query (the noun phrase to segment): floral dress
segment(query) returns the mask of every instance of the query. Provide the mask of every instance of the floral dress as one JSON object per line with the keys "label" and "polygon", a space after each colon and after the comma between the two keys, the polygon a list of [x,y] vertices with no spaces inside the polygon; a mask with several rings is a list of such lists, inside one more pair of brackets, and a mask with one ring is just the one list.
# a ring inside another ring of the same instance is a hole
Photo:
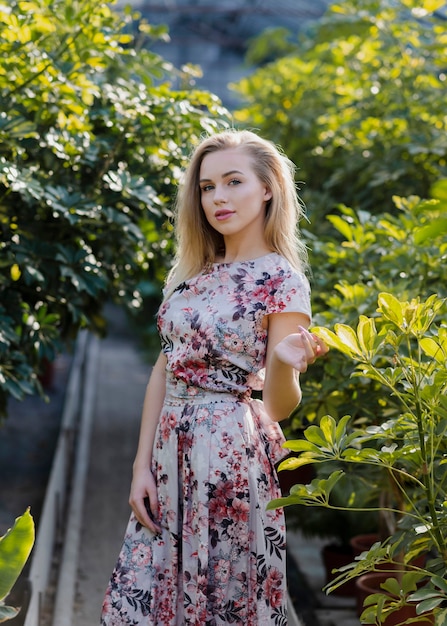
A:
{"label": "floral dress", "polygon": [[121,552],[106,593],[101,620],[102,626],[218,626],[229,624],[244,626],[285,626],[287,622],[287,600],[285,570],[285,529],[282,509],[266,511],[267,502],[280,495],[274,464],[286,453],[281,446],[284,440],[280,426],[269,419],[261,401],[251,397],[252,390],[262,390],[267,334],[263,326],[264,315],[281,312],[302,312],[310,317],[309,285],[305,276],[293,270],[287,261],[275,252],[251,261],[215,264],[207,271],[179,285],[159,309],[158,324],[163,351],[167,358],[167,384],[165,400],[155,436],[152,468],[158,484],[158,517],[163,531],[158,537],[139,524],[132,513]]}

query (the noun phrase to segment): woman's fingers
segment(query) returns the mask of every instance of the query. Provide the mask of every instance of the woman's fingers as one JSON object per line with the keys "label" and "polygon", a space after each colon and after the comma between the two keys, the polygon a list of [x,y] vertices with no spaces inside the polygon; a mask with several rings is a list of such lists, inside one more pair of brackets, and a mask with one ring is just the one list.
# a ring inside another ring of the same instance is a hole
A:
{"label": "woman's fingers", "polygon": [[131,505],[136,518],[140,524],[147,528],[155,534],[159,534],[161,531],[161,527],[156,521],[148,505],[146,507],[146,502],[148,502],[148,498],[143,498],[138,501],[134,501]]}
{"label": "woman's fingers", "polygon": [[134,477],[129,498],[129,503],[133,511],[138,522],[156,534],[161,533],[161,528],[156,518],[156,514],[158,507],[158,502],[155,482],[151,472],[148,471],[143,474],[141,472]]}
{"label": "woman's fingers", "polygon": [[306,359],[308,364],[312,364],[316,359],[318,355],[319,348],[317,343],[311,334],[304,327],[300,326],[299,331],[300,336],[306,355]]}
{"label": "woman's fingers", "polygon": [[280,361],[288,364],[301,373],[306,372],[309,365],[314,363],[318,357],[325,355],[329,349],[323,341],[303,327],[299,325],[297,333],[293,333],[285,337],[275,348],[275,352]]}
{"label": "woman's fingers", "polygon": [[322,356],[327,353],[329,349],[327,345],[316,335],[310,332],[306,329],[300,325],[299,329],[301,333],[302,338],[306,345],[309,345],[311,349],[314,356],[315,361],[317,357]]}

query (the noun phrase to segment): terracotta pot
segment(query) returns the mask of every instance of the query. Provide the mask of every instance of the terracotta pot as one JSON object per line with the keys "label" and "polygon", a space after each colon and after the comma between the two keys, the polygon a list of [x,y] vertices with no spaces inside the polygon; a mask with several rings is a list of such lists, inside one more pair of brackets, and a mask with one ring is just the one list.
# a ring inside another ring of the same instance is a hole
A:
{"label": "terracotta pot", "polygon": [[373,544],[380,540],[379,534],[375,533],[371,533],[369,534],[364,534],[355,536],[350,539],[350,543],[353,553],[354,557],[359,555],[363,552],[367,551],[371,548]]}
{"label": "terracotta pot", "polygon": [[[356,579],[355,583],[357,590],[357,610],[359,617],[364,609],[363,604],[365,599],[370,595],[376,593],[387,593],[379,586],[388,578],[390,578],[390,573],[372,572],[363,575]],[[417,617],[415,605],[411,604],[405,606],[389,615],[381,626],[394,626],[406,623],[406,620]],[[435,623],[433,614],[429,613],[423,621],[417,621],[418,626],[433,626]]]}
{"label": "terracotta pot", "polygon": [[[331,583],[339,574],[339,572],[333,572],[333,570],[349,564],[354,560],[352,549],[348,546],[342,546],[335,544],[330,544],[323,547],[322,552],[322,558],[326,574],[326,584]],[[331,592],[331,595],[345,596],[356,597],[356,591],[355,580],[351,580]]]}
{"label": "terracotta pot", "polygon": [[[289,496],[290,488],[296,484],[309,484],[315,477],[315,470],[311,463],[292,470],[283,470],[278,472],[278,478],[283,496]],[[295,456],[292,453],[289,457]]]}
{"label": "terracotta pot", "polygon": [[[359,556],[363,552],[367,551],[371,548],[373,544],[381,540],[379,534],[375,533],[358,535],[351,538],[350,543],[354,557]],[[426,554],[421,554],[411,561],[411,564],[420,567],[424,567],[426,560]],[[389,570],[393,568],[393,564],[385,563],[382,565],[376,565],[376,569],[382,569]]]}

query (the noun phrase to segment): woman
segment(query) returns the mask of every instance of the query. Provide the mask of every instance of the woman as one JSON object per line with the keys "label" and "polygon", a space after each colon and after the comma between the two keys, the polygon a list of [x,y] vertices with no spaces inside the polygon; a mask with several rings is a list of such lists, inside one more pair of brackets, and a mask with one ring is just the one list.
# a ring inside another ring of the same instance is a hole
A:
{"label": "woman", "polygon": [[[132,513],[121,552],[104,600],[101,625],[204,626],[235,624],[246,626],[287,625],[287,600],[285,570],[285,529],[282,509],[266,511],[267,502],[280,495],[274,464],[284,455],[282,431],[277,423],[286,418],[301,399],[299,376],[327,348],[306,330],[310,322],[309,284],[305,276],[305,247],[295,233],[302,209],[296,194],[293,164],[270,143],[247,131],[226,131],[203,140],[193,153],[177,198],[177,258],[167,282],[158,320],[162,349],[151,375],[145,398],[130,496]],[[263,389],[263,401],[253,399],[250,392]]]}

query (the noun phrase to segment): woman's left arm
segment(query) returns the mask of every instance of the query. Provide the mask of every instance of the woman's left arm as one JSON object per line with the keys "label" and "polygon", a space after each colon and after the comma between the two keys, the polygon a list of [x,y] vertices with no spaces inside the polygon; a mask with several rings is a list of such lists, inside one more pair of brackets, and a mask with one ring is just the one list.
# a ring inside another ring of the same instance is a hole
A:
{"label": "woman's left arm", "polygon": [[266,361],[266,370],[263,397],[266,409],[271,419],[277,422],[287,418],[295,407],[300,403],[302,394],[300,385],[299,374],[305,372],[310,364],[314,363],[317,357],[324,355],[328,350],[327,346],[314,335],[308,332],[309,319],[305,314],[297,313],[276,313],[268,316],[268,337]]}

